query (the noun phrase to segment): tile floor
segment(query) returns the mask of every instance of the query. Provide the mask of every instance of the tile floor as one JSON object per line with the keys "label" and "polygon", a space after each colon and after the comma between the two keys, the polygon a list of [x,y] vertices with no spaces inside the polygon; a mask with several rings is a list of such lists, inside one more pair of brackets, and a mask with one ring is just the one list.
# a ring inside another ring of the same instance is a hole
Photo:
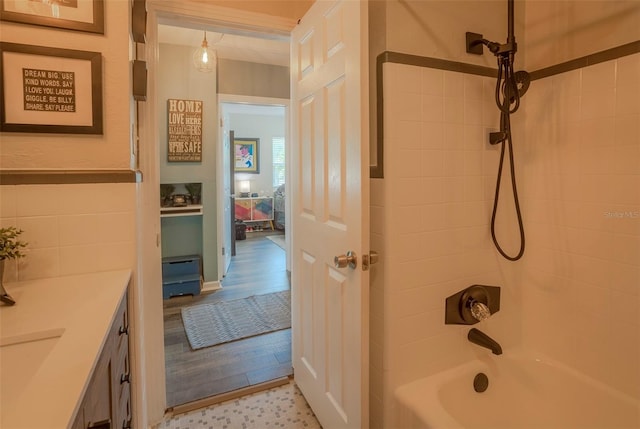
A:
{"label": "tile floor", "polygon": [[223,429],[283,428],[290,429],[304,428],[309,429],[322,429],[315,416],[302,394],[293,381],[288,384],[270,389],[183,414],[168,418],[159,425],[158,429],[190,429],[194,428]]}

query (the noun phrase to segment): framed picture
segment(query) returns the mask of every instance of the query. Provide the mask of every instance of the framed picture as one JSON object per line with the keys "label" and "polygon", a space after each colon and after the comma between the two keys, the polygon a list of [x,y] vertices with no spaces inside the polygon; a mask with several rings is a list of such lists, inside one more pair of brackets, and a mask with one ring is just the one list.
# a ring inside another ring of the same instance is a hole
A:
{"label": "framed picture", "polygon": [[2,107],[0,117],[0,131],[7,132],[87,134],[103,134],[102,105],[102,58],[101,53],[0,42],[0,102]]}
{"label": "framed picture", "polygon": [[234,171],[237,172],[252,173],[259,174],[259,138],[234,138]]}
{"label": "framed picture", "polygon": [[0,0],[0,20],[81,31],[104,34],[104,0]]}
{"label": "framed picture", "polygon": [[202,135],[203,113],[203,100],[175,99],[167,99],[167,110],[168,116],[167,120],[168,130],[168,162],[202,162]]}

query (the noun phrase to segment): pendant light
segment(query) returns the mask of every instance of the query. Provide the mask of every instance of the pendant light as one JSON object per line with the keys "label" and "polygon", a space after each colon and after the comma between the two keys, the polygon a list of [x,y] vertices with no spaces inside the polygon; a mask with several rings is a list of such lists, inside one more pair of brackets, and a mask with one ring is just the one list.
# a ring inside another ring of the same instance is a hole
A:
{"label": "pendant light", "polygon": [[208,43],[206,37],[206,30],[204,33],[204,38],[202,42],[201,47],[196,50],[193,56],[194,65],[198,71],[208,73],[213,71],[215,67],[216,61],[216,52],[208,47]]}

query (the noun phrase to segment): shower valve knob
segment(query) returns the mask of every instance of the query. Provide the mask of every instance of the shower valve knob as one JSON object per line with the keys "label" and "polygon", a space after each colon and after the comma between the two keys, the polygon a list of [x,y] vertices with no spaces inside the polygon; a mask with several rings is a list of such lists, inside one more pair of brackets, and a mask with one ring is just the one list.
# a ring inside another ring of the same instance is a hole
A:
{"label": "shower valve knob", "polygon": [[473,301],[470,306],[470,310],[473,317],[479,321],[482,321],[487,319],[492,315],[487,305],[477,301]]}

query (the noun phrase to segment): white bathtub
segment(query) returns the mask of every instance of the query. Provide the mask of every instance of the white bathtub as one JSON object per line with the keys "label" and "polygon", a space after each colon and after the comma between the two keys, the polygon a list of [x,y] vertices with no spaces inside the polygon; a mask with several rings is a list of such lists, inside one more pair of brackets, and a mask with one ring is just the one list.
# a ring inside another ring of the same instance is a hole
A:
{"label": "white bathtub", "polygon": [[[506,353],[499,356],[488,356],[481,361],[474,361],[400,387],[394,392],[398,408],[399,428],[460,429],[514,429],[518,428],[537,429],[591,429],[640,428],[640,403],[636,400],[577,372],[569,367],[545,358],[534,359],[521,353]],[[487,374],[489,381],[488,389],[482,393],[475,392],[473,385],[474,376],[480,372]]]}

